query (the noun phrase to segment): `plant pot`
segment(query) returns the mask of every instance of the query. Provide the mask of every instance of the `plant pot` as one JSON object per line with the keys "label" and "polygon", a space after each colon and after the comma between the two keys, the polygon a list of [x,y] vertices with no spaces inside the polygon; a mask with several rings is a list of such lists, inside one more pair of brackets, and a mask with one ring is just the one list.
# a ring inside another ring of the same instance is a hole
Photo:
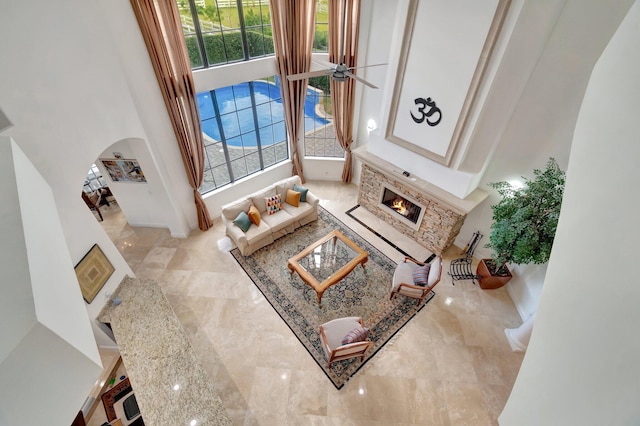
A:
{"label": "plant pot", "polygon": [[478,276],[479,286],[483,289],[496,289],[501,287],[508,283],[512,279],[512,275],[507,266],[505,264],[504,267],[505,273],[500,275],[492,274],[489,267],[487,266],[487,262],[491,262],[491,259],[482,259],[478,265],[476,273]]}

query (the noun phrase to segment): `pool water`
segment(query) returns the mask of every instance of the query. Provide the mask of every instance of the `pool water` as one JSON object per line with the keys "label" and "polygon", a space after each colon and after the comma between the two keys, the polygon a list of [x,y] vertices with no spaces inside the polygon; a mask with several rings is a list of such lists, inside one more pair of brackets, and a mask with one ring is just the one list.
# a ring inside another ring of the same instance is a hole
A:
{"label": "pool water", "polygon": [[[261,146],[267,146],[286,140],[286,128],[279,84],[279,80],[276,76],[276,84],[265,81],[253,81],[253,88],[256,105],[256,113],[255,117],[252,107],[249,82],[215,89],[215,97],[220,115],[224,137],[228,145],[238,147],[254,147],[258,144],[255,129],[255,122],[257,118]],[[201,119],[203,132],[212,139],[219,141],[223,140],[215,115],[212,96],[210,92],[202,92],[197,94],[198,105]],[[315,114],[315,105],[318,100],[317,92],[308,88],[304,108],[305,133],[316,129],[329,123],[329,121]]]}

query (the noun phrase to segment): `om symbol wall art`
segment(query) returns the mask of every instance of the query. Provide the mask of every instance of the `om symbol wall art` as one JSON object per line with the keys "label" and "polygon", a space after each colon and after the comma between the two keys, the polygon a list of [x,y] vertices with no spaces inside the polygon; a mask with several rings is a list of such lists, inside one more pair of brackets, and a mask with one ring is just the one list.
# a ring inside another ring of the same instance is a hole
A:
{"label": "om symbol wall art", "polygon": [[407,16],[407,23],[400,54],[385,136],[390,141],[448,167],[462,133],[511,0],[410,0]]}

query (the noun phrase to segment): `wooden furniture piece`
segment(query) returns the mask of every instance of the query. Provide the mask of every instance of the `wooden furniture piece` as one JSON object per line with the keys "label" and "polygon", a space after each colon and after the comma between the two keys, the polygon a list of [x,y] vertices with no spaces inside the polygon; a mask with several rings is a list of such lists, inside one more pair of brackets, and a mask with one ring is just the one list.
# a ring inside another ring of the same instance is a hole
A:
{"label": "wooden furniture piece", "polygon": [[422,303],[425,298],[438,283],[441,279],[442,267],[442,258],[439,256],[432,261],[429,272],[426,286],[415,285],[413,275],[414,270],[425,264],[409,257],[405,257],[404,262],[397,265],[393,278],[390,300],[397,294],[418,299],[418,304]]}
{"label": "wooden furniture piece", "polygon": [[82,191],[81,195],[84,202],[92,211],[96,211],[101,221],[103,221],[103,217],[100,208],[101,195],[98,191],[92,192],[90,195]]}
{"label": "wooden furniture piece", "polygon": [[479,278],[477,275],[472,272],[472,268],[473,254],[479,242],[483,235],[477,230],[473,235],[464,252],[466,257],[451,260],[449,274],[452,278],[452,282],[455,286],[455,280],[466,280],[470,279],[475,285],[475,280]]}
{"label": "wooden furniture piece", "polygon": [[363,362],[366,351],[374,344],[366,336],[366,340],[342,345],[342,341],[346,335],[356,327],[360,327],[364,328],[364,323],[362,317],[346,317],[332,320],[321,325],[319,329],[323,347],[328,360],[328,369],[334,361],[338,361],[355,357],[360,357]]}
{"label": "wooden furniture piece", "polygon": [[335,230],[308,247],[297,255],[288,260],[288,267],[292,275],[296,271],[302,280],[316,291],[319,305],[326,289],[340,281],[359,264],[364,268],[365,264],[368,260],[368,254],[338,230]]}

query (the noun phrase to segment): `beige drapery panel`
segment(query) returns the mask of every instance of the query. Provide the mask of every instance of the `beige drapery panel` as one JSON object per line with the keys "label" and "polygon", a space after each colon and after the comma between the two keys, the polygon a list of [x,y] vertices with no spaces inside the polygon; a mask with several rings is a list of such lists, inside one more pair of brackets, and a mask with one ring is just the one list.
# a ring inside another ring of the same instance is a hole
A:
{"label": "beige drapery panel", "polygon": [[293,167],[292,174],[299,175],[303,183],[304,179],[298,140],[303,121],[304,102],[308,83],[308,79],[293,81],[286,80],[287,75],[309,72],[310,68],[314,31],[316,0],[271,0],[270,4],[274,44],[277,63],[277,69],[280,79],[286,126],[291,139],[291,146]]}
{"label": "beige drapery panel", "polygon": [[[360,0],[329,0],[329,61],[336,64],[344,63],[348,67],[357,67],[357,58],[359,26]],[[352,160],[351,145],[353,141],[353,128],[355,104],[355,80],[350,78],[343,82],[337,82],[331,79],[330,83],[333,114],[333,123],[337,138],[341,146],[345,151],[345,162],[342,175],[342,182],[350,182],[352,178]],[[347,22],[344,32],[344,45],[342,49],[340,45],[343,28],[343,16]],[[339,57],[341,49],[344,53],[344,58]]]}
{"label": "beige drapery panel", "polygon": [[176,2],[172,0],[130,0],[146,44],[153,66],[177,139],[188,179],[193,192],[198,218],[198,223],[201,230],[208,230],[213,224],[206,205],[198,189],[202,185],[204,174],[204,147],[200,120],[196,102],[196,96],[190,64],[187,54]]}

